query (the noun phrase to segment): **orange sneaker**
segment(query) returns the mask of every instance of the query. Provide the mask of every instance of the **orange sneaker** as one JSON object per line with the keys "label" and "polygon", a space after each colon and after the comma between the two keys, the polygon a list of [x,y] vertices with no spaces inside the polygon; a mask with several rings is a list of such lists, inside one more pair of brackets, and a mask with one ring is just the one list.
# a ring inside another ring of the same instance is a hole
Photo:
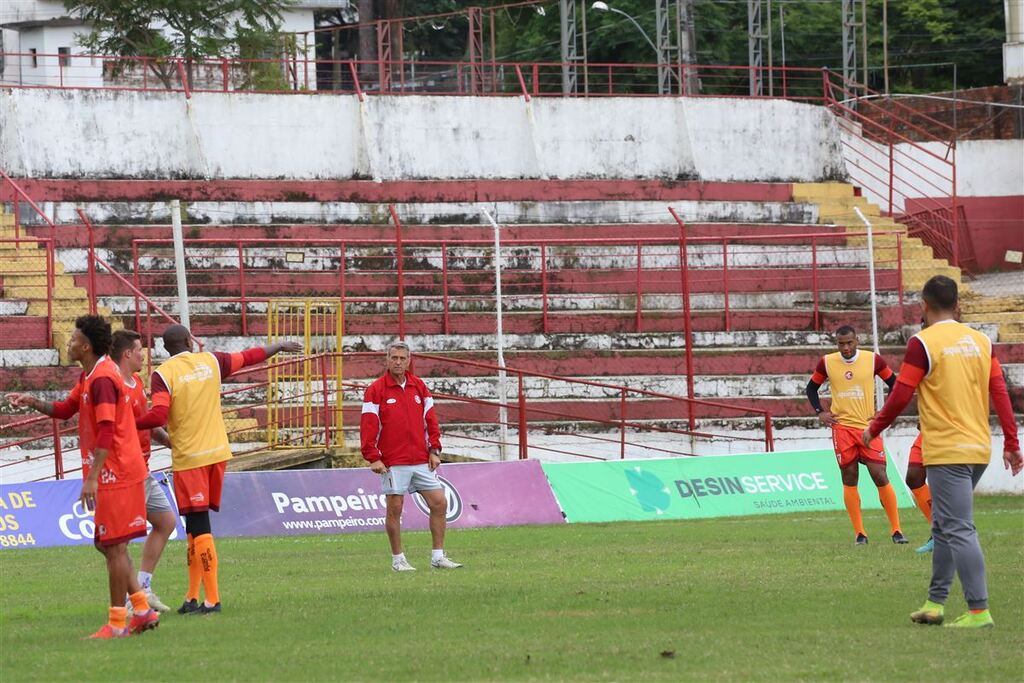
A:
{"label": "orange sneaker", "polygon": [[84,639],[111,639],[125,637],[129,635],[128,629],[116,629],[108,623],[102,626],[99,630]]}
{"label": "orange sneaker", "polygon": [[148,630],[156,628],[159,624],[159,616],[155,609],[151,609],[146,612],[141,614],[134,614],[130,621],[127,631],[132,634],[140,634]]}

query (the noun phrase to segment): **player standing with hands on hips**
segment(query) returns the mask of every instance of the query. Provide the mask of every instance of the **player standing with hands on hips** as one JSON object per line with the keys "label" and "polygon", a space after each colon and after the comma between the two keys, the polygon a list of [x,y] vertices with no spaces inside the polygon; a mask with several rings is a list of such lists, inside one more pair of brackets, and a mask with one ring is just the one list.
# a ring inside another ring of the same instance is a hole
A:
{"label": "player standing with hands on hips", "polygon": [[439,423],[433,405],[433,398],[423,381],[408,372],[411,356],[409,346],[402,341],[388,345],[386,357],[386,372],[368,387],[364,395],[360,427],[362,456],[370,463],[370,469],[381,476],[382,492],[386,497],[386,529],[392,552],[392,568],[396,571],[415,571],[406,558],[401,546],[401,518],[405,494],[420,493],[430,509],[430,527],[432,542],[431,566],[440,569],[455,569],[463,566],[446,557],[443,548],[446,525],[447,500],[437,475],[441,450]]}

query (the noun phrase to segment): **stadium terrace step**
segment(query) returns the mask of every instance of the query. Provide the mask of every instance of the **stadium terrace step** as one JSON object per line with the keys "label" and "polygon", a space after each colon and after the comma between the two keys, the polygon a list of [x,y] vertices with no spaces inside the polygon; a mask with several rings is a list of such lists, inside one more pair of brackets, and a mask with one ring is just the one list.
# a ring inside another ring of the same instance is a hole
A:
{"label": "stadium terrace step", "polygon": [[0,368],[17,368],[40,367],[57,366],[60,359],[58,352],[54,349],[0,349]]}
{"label": "stadium terrace step", "polygon": [[[184,225],[185,239],[279,240],[394,240],[395,228],[390,223],[378,224],[277,223],[256,225],[234,224],[188,224]],[[501,236],[505,240],[609,239],[614,238],[678,240],[680,234],[678,225],[662,216],[659,220],[647,223],[551,223],[502,225]],[[802,239],[785,240],[775,236],[810,232],[840,235],[847,231],[847,227],[806,223],[787,223],[687,222],[687,235],[694,238],[723,237],[741,235],[772,237],[770,244],[804,243]],[[107,252],[118,252],[130,249],[132,240],[139,239],[171,240],[171,227],[164,224],[142,225],[100,225],[95,226],[95,244]],[[403,222],[402,234],[405,241],[430,240],[493,241],[493,227],[479,224],[414,224]],[[84,249],[88,247],[88,235],[85,231],[69,227],[57,231],[56,245],[58,249]],[[26,233],[41,238],[49,236],[49,227],[30,227],[24,229]],[[65,260],[84,265],[84,252],[65,255]]]}
{"label": "stadium terrace step", "polygon": [[[685,373],[685,356],[677,349],[620,351],[601,350],[561,351],[506,351],[507,366],[535,373],[568,377],[588,376],[614,385],[613,378],[681,375]],[[750,376],[788,374],[808,378],[821,355],[834,351],[831,347],[781,347],[773,348],[694,349],[695,374],[699,376]],[[77,366],[48,366],[44,367],[0,367],[0,386],[29,391],[58,391],[71,387],[81,373]],[[495,373],[492,369],[416,358],[413,371],[426,377],[490,377]],[[378,352],[347,356],[343,369],[345,381],[365,381],[382,373],[382,354]],[[994,354],[1005,364],[1024,364],[1024,343],[994,344]],[[494,352],[464,352],[445,354],[450,358],[492,364],[496,361]],[[898,368],[904,353],[904,345],[886,346],[881,351],[891,367]],[[228,378],[227,384],[247,383],[253,378]],[[217,339],[211,339],[211,348],[216,348]]]}
{"label": "stadium terrace step", "polygon": [[[787,268],[752,268],[729,272],[730,292],[777,292],[806,291],[816,287],[824,291],[848,291],[851,282],[868,282],[868,269],[853,267],[820,269],[815,276],[807,267]],[[635,269],[583,269],[550,271],[547,275],[548,287],[556,291],[586,294],[635,293],[638,289]],[[338,272],[289,273],[247,278],[245,282],[245,296],[252,298],[278,297],[284,292],[297,292],[307,297],[338,296],[340,284]],[[398,293],[396,279],[392,273],[345,272],[345,295],[352,298],[379,297],[395,297]],[[241,284],[238,273],[195,273],[189,277],[190,293],[210,297],[240,297]],[[448,273],[449,296],[487,296],[493,289],[493,275],[488,271]],[[541,293],[541,276],[536,270],[508,270],[503,272],[503,288],[508,296],[524,293]],[[679,271],[643,270],[639,286],[645,294],[679,292]],[[424,295],[439,296],[441,287],[440,273],[413,272],[405,274],[405,291],[408,296]],[[725,272],[721,269],[706,268],[690,271],[690,286],[693,293],[721,293]],[[113,277],[98,274],[96,280],[98,296],[127,295],[125,286]],[[898,290],[899,284],[898,271],[889,269],[875,271],[876,287],[883,290]],[[173,275],[169,274],[156,283],[150,282],[143,290],[161,297],[174,293]],[[81,288],[87,284],[87,275],[76,275],[74,281]],[[11,297],[18,297],[25,287],[12,287]]]}
{"label": "stadium terrace step", "polygon": [[[554,309],[547,313],[547,333],[552,334],[583,332],[603,334],[636,333],[636,310],[604,310],[593,312]],[[730,309],[729,326],[733,331],[752,330],[777,331],[813,329],[815,320],[813,310],[805,307],[801,309],[760,309],[754,310]],[[447,333],[455,335],[492,334],[497,329],[491,306],[475,311],[449,312]],[[385,335],[398,328],[397,313],[346,313],[345,335]],[[192,331],[201,336],[243,334],[241,316],[220,314],[204,315],[192,312]],[[819,313],[819,324],[823,330],[833,330],[842,325],[851,325],[862,330],[870,328],[870,312],[862,310],[824,310]],[[645,333],[675,333],[684,327],[680,311],[661,311],[646,309],[641,318],[641,330]],[[541,333],[545,319],[540,311],[507,311],[502,319],[505,332],[515,334]],[[408,335],[439,334],[445,333],[445,320],[436,312],[413,313],[406,310],[405,329]],[[919,307],[915,305],[880,307],[879,329],[891,330],[915,323],[919,318]],[[711,332],[726,328],[724,312],[719,311],[694,311],[692,318],[694,331]],[[247,314],[245,334],[263,336],[268,331],[265,315]],[[158,333],[164,324],[157,322],[155,329]]]}
{"label": "stadium terrace step", "polygon": [[[27,313],[29,305],[28,301],[4,298],[0,300],[0,316],[21,316]],[[2,291],[2,278],[0,278],[0,291]]]}
{"label": "stadium terrace step", "polygon": [[[510,352],[560,352],[569,354],[598,351],[610,352],[641,351],[655,352],[674,351],[681,353],[684,346],[682,334],[666,333],[568,334],[505,334],[505,347]],[[767,349],[816,347],[831,351],[835,348],[831,331],[787,330],[748,330],[727,332],[719,330],[712,332],[694,332],[694,351],[723,352]],[[496,345],[495,334],[417,335],[412,341],[415,353],[434,354],[463,353],[467,351],[494,352]],[[396,332],[379,335],[344,335],[344,350],[354,352],[382,352],[397,336]],[[248,336],[203,336],[204,341],[210,349],[231,352],[241,351],[261,341]],[[886,331],[880,334],[882,346],[903,346],[910,328]],[[997,333],[997,326],[986,323],[971,323],[973,327],[992,338]],[[154,359],[166,358],[160,338],[155,338]],[[869,347],[871,337],[863,331],[860,338],[863,347]]]}
{"label": "stadium terrace step", "polygon": [[[672,220],[666,209],[670,204],[686,222],[795,223],[814,224],[819,222],[817,206],[789,201],[731,201],[715,200],[639,201],[629,200],[595,201],[533,200],[531,201],[482,203],[449,202],[396,204],[396,210],[403,224],[484,224],[481,207],[487,207],[501,224],[540,223],[591,224],[595,223],[666,223]],[[337,223],[386,224],[389,220],[388,204],[335,202],[195,202],[183,205],[185,223],[254,224],[289,223]],[[138,203],[75,203],[59,202],[54,205],[54,220],[59,224],[76,224],[81,222],[76,210],[82,209],[94,224],[116,223],[123,224],[170,223],[169,205],[162,201]]]}
{"label": "stadium terrace step", "polygon": [[[184,201],[314,202],[347,201],[368,203],[538,201],[557,199],[568,201],[674,200],[693,199],[732,201],[786,201],[794,194],[794,185],[787,182],[717,182],[674,180],[602,179],[559,180],[509,179],[494,180],[469,178],[448,180],[336,180],[241,179],[183,180],[113,179],[88,180],[74,179],[24,179],[20,181],[24,190],[38,201],[115,202],[163,201],[168,197],[177,197]],[[800,187],[840,185],[836,183],[805,184]]]}
{"label": "stadium terrace step", "polygon": [[47,325],[47,318],[43,316],[33,316],[19,315],[0,317],[0,349],[46,348],[49,344]]}

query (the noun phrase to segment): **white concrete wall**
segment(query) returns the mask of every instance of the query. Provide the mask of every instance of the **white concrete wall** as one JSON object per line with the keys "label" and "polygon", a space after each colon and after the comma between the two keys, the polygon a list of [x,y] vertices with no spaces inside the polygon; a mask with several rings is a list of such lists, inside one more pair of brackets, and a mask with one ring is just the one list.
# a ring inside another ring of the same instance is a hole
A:
{"label": "white concrete wall", "polygon": [[798,103],[743,99],[556,99],[533,101],[529,106],[519,98],[419,97],[370,97],[361,105],[354,96],[319,97],[198,93],[187,103],[180,93],[17,90],[0,91],[0,159],[10,174],[40,177],[334,178],[369,177],[380,179],[532,178],[688,178],[711,181],[814,181],[842,177],[838,132],[822,108]]}
{"label": "white concrete wall", "polygon": [[[958,197],[995,197],[1018,196],[1024,194],[1024,140],[978,140],[958,142],[956,150],[956,186]],[[894,183],[893,204],[895,213],[901,213],[908,198],[949,196],[952,189],[951,166],[944,160],[953,158],[946,144],[935,142],[913,144],[903,143],[893,146]],[[862,184],[866,198],[888,212],[888,182],[889,152],[887,147],[856,136],[844,130],[842,138],[847,145],[846,159],[852,182]]]}

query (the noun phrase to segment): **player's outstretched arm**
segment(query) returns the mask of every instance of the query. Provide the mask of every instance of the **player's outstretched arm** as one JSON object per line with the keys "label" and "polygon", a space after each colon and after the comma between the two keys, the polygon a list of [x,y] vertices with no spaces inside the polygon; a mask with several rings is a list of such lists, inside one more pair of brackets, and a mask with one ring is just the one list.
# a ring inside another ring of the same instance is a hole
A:
{"label": "player's outstretched arm", "polygon": [[78,412],[78,401],[70,399],[52,403],[43,401],[27,393],[9,393],[5,397],[9,404],[14,408],[27,407],[54,419],[68,419]]}
{"label": "player's outstretched arm", "polygon": [[281,352],[298,353],[304,351],[304,347],[301,342],[293,341],[281,341],[266,345],[263,348],[265,356],[268,359]]}

